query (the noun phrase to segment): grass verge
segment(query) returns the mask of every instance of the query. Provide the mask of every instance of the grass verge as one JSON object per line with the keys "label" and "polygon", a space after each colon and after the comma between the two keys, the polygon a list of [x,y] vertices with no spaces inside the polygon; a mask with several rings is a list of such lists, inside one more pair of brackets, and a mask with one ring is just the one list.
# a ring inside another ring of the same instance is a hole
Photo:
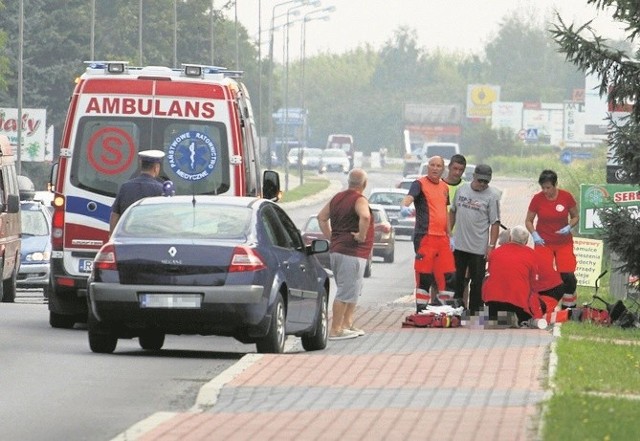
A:
{"label": "grass verge", "polygon": [[546,404],[543,434],[544,441],[567,440],[620,440],[639,439],[638,412],[640,405],[640,329],[624,329],[617,327],[605,327],[591,324],[568,322],[562,325],[562,336],[557,340],[556,351],[558,362],[554,380],[555,390],[551,399]]}
{"label": "grass verge", "polygon": [[323,177],[306,177],[302,186],[298,186],[283,194],[283,196],[280,202],[285,203],[300,200],[324,190],[329,187],[330,181]]}

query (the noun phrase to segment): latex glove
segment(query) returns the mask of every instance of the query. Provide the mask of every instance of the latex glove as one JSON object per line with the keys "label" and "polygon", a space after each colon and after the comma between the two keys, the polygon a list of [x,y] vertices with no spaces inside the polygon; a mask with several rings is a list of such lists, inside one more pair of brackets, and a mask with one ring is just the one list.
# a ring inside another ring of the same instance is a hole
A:
{"label": "latex glove", "polygon": [[402,218],[408,217],[414,214],[416,212],[411,208],[406,206],[402,206],[400,210],[400,214]]}
{"label": "latex glove", "polygon": [[450,247],[451,251],[454,251],[455,249],[455,241],[454,237],[451,237],[449,238],[450,242]]}
{"label": "latex glove", "polygon": [[545,242],[541,237],[537,231],[535,231],[531,234],[535,245],[545,245]]}
{"label": "latex glove", "polygon": [[571,231],[571,227],[570,225],[566,225],[566,226],[556,231],[556,233],[562,235],[566,235],[570,233]]}

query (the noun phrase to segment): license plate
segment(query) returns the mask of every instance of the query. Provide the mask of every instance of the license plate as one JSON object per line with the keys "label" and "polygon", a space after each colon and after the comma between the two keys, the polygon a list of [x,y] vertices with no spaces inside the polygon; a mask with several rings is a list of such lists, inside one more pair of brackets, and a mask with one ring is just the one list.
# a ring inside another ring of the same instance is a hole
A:
{"label": "license plate", "polygon": [[80,259],[79,262],[79,272],[85,273],[89,273],[92,271],[93,263],[93,259]]}
{"label": "license plate", "polygon": [[175,294],[153,293],[147,293],[139,295],[140,308],[157,308],[180,309],[197,309],[201,307],[201,300],[202,296],[199,294]]}

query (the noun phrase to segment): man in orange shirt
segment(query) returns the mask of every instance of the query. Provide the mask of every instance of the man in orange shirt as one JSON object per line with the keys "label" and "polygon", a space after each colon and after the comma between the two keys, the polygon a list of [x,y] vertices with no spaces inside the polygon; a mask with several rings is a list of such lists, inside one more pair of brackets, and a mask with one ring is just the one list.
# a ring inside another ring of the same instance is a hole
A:
{"label": "man in orange shirt", "polygon": [[416,254],[414,265],[416,280],[416,308],[418,313],[426,308],[429,303],[440,303],[431,298],[430,290],[435,281],[434,273],[442,272],[445,276],[449,290],[453,290],[453,277],[455,273],[455,265],[451,247],[447,208],[449,204],[449,186],[441,179],[444,169],[444,161],[442,157],[434,156],[428,160],[427,175],[414,181],[402,202],[401,214],[406,216],[411,213],[409,206],[413,203],[415,207],[416,221],[413,240]]}

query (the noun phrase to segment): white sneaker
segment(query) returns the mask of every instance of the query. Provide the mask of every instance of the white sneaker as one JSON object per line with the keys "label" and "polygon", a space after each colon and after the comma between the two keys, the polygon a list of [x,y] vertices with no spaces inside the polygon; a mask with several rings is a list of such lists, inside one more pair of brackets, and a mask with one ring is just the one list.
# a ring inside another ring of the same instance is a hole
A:
{"label": "white sneaker", "polygon": [[359,336],[358,335],[358,334],[348,329],[343,329],[339,334],[335,335],[329,335],[328,339],[331,340],[338,340],[353,339]]}
{"label": "white sneaker", "polygon": [[366,334],[364,330],[354,327],[356,326],[352,326],[349,328],[346,329],[357,334],[357,336],[363,336]]}

